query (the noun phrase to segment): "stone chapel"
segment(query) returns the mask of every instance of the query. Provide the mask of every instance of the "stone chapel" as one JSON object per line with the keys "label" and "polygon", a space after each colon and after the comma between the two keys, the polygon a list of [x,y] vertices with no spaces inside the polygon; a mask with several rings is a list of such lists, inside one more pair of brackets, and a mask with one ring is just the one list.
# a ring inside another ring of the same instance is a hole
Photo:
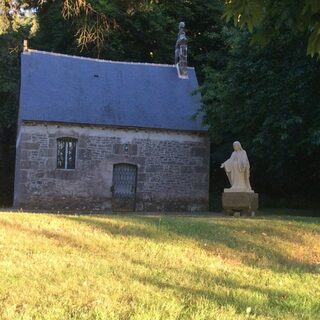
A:
{"label": "stone chapel", "polygon": [[187,41],[182,22],[175,50],[175,64],[171,65],[143,63],[133,63],[101,60],[33,50],[26,48],[21,56],[21,83],[16,156],[14,207],[26,209],[103,211],[199,211],[208,209],[209,167],[210,146],[206,127],[202,125],[201,114],[194,118],[201,108],[201,97],[196,91],[198,85],[195,70],[187,66]]}

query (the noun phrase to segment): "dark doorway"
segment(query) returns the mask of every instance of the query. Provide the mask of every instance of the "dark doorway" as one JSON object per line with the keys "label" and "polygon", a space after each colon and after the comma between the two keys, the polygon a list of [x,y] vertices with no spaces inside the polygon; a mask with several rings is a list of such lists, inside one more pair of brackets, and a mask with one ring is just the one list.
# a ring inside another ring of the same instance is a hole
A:
{"label": "dark doorway", "polygon": [[113,211],[122,211],[126,212],[131,211],[135,211],[136,197],[137,172],[137,166],[130,164],[115,164],[113,168],[113,178],[112,195],[113,193],[112,202],[112,207]]}
{"label": "dark doorway", "polygon": [[15,146],[7,144],[0,143],[0,201],[0,207],[8,207],[12,206],[13,201],[14,179],[15,154]]}

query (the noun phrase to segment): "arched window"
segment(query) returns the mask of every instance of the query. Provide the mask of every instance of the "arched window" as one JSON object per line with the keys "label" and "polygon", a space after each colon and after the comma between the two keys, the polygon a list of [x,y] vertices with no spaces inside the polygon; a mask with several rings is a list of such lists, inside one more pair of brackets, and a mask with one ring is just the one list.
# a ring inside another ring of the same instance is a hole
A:
{"label": "arched window", "polygon": [[76,151],[77,139],[73,138],[66,137],[57,139],[57,168],[60,169],[75,169],[76,155]]}

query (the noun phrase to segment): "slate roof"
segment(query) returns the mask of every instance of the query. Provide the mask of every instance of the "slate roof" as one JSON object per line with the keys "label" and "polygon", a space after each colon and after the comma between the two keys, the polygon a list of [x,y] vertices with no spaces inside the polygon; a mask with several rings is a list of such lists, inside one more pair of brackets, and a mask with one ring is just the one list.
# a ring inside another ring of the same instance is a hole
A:
{"label": "slate roof", "polygon": [[191,94],[198,86],[194,68],[188,68],[189,79],[185,80],[178,77],[176,68],[172,65],[164,65],[118,62],[79,57],[31,50],[22,53],[21,62],[21,82],[19,119],[23,120],[103,125],[195,131],[207,131],[201,124],[201,119],[192,120],[192,116],[200,108],[200,95]]}

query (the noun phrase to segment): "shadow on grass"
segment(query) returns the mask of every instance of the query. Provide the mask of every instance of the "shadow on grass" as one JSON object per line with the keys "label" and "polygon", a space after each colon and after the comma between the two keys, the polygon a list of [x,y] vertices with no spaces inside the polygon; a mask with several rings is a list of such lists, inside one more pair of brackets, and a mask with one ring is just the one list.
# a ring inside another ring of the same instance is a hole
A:
{"label": "shadow on grass", "polygon": [[[304,255],[308,254],[308,246],[298,232],[305,232],[304,228],[300,228],[297,223],[281,229],[285,224],[283,220],[279,221],[280,225],[273,219],[268,221],[244,219],[235,220],[227,218],[213,219],[189,218],[164,216],[110,216],[106,217],[70,216],[58,216],[54,218],[70,220],[74,223],[81,223],[91,228],[115,237],[134,237],[163,242],[172,242],[183,239],[194,241],[201,249],[206,251],[208,255],[216,256],[241,262],[242,264],[258,268],[267,269],[279,272],[295,271],[300,272],[319,273],[319,260],[307,261]],[[78,237],[57,231],[38,228],[0,219],[0,225],[38,236],[42,236],[55,241],[57,246],[68,245],[80,249],[91,251],[101,250],[103,255],[104,246],[91,245],[88,239],[84,240]],[[287,256],[280,244],[285,245],[301,245],[300,256]],[[319,234],[319,227],[310,224],[311,232]],[[271,220],[273,225],[269,225]]]}
{"label": "shadow on grass", "polygon": [[[171,217],[119,216],[98,217],[78,216],[55,216],[56,219],[63,219],[81,224],[116,237],[137,237],[150,240],[173,242],[177,240],[190,239],[196,241],[198,246],[209,253],[215,254],[215,246],[221,245],[228,248],[240,257],[242,263],[259,268],[266,268],[290,271],[294,269],[302,273],[315,271],[314,265],[296,260],[285,256],[275,244],[271,245],[268,241],[256,243],[255,238],[263,239],[261,232],[269,233],[282,241],[289,241],[298,243],[303,241],[294,237],[298,227],[295,225],[286,232],[276,225],[262,225],[256,220],[208,219],[207,220]],[[206,299],[222,307],[231,306],[239,314],[245,314],[247,307],[251,307],[254,314],[279,319],[281,315],[289,316],[293,314],[295,319],[310,319],[320,313],[319,306],[314,302],[310,302],[306,310],[305,297],[299,296],[294,291],[290,292],[276,288],[272,288],[262,283],[258,286],[238,281],[228,275],[220,276],[209,272],[203,268],[190,271],[183,270],[186,275],[186,282],[178,283],[175,277],[170,277],[170,272],[177,275],[182,271],[178,269],[171,269],[166,272],[169,277],[151,271],[148,275],[141,275],[127,271],[132,279],[146,285],[150,285],[160,290],[167,289],[176,292],[179,297],[189,299],[190,309],[194,300],[200,301]],[[46,229],[29,226],[6,220],[0,218],[0,225],[11,230],[16,230],[35,236],[39,236],[58,241],[57,245],[67,245],[86,250],[97,250],[97,246],[90,246],[90,241],[84,241],[75,237]],[[151,270],[152,266],[148,262],[137,257],[128,256],[127,258],[133,265],[137,264],[142,265]],[[262,263],[258,260],[252,258],[251,253],[255,253],[261,258],[268,259]],[[210,244],[204,248],[204,243]],[[98,249],[103,251],[103,245]]]}
{"label": "shadow on grass", "polygon": [[94,249],[94,247],[89,245],[86,243],[80,241],[76,238],[70,235],[66,235],[56,231],[53,231],[42,228],[35,228],[31,227],[18,223],[0,219],[0,226],[3,226],[4,228],[29,234],[31,236],[35,236],[44,237],[55,242],[56,246],[59,247],[67,245],[73,247],[77,249],[84,249],[89,251]]}
{"label": "shadow on grass", "polygon": [[[180,238],[191,239],[196,241],[201,249],[205,250],[209,254],[215,255],[220,253],[225,254],[224,249],[228,247],[227,258],[235,258],[243,264],[260,268],[266,268],[281,272],[291,271],[316,273],[319,272],[319,264],[315,261],[302,261],[306,257],[300,255],[300,257],[287,256],[279,244],[281,242],[287,245],[297,244],[303,247],[303,250],[307,250],[308,246],[304,239],[298,236],[298,232],[305,232],[303,227],[299,227],[295,224],[282,230],[283,225],[268,224],[268,220],[262,222],[255,220],[233,220],[228,218],[216,220],[212,219],[204,221],[200,219],[164,216],[138,216],[96,217],[90,218],[86,216],[75,217],[71,216],[64,216],[61,218],[81,223],[93,228],[97,228],[103,232],[114,236],[127,237],[136,237],[165,242],[166,241],[174,241]],[[311,231],[320,232],[314,226]],[[111,223],[110,220],[115,219],[116,223]],[[280,224],[284,222],[280,220]]]}
{"label": "shadow on grass", "polygon": [[[295,225],[282,231],[279,226],[261,225],[261,221],[256,220],[208,219],[204,220],[191,218],[132,216],[100,217],[76,216],[57,216],[54,218],[63,219],[85,225],[91,228],[116,237],[137,237],[148,240],[173,242],[178,240],[191,239],[202,249],[213,255],[217,254],[215,248],[219,246],[230,249],[233,255],[237,255],[243,264],[259,268],[274,270],[278,272],[295,271],[300,274],[311,272],[317,272],[316,266],[307,262],[302,262],[291,257],[286,257],[278,246],[273,241],[272,245],[266,241],[261,241],[261,232],[265,232],[278,237],[279,241],[303,241],[294,237],[296,230],[304,231]],[[206,299],[213,301],[221,306],[231,305],[240,314],[245,313],[246,307],[251,307],[256,315],[264,315],[279,319],[279,314],[294,314],[296,318],[309,319],[319,311],[319,305],[309,301],[307,310],[305,298],[297,294],[276,288],[271,288],[261,283],[252,283],[244,284],[227,275],[218,276],[203,269],[192,271],[187,271],[188,284],[174,282],[172,277],[159,276],[156,272],[152,272],[145,276],[131,273],[129,277],[144,284],[151,285],[159,289],[170,289],[182,296],[197,300]],[[68,245],[89,251],[103,250],[103,246],[90,246],[90,240],[84,241],[76,237],[45,229],[38,228],[0,219],[0,225],[6,228],[23,232],[35,236],[40,236],[57,241],[56,246]],[[127,258],[133,264],[143,265],[150,270],[152,265],[138,257],[128,256]],[[179,269],[171,269],[171,272],[180,273]],[[255,243],[255,237],[259,236],[260,241]],[[315,232],[319,230],[312,227]],[[208,244],[205,248],[204,243]]]}
{"label": "shadow on grass", "polygon": [[[252,307],[252,312],[257,316],[266,316],[274,319],[287,315],[294,315],[302,319],[311,319],[310,316],[315,316],[319,314],[320,310],[320,306],[316,301],[305,303],[305,298],[300,296],[294,292],[290,292],[283,290],[265,287],[259,282],[259,286],[255,284],[249,283],[245,285],[229,277],[225,278],[214,275],[199,269],[199,272],[191,272],[188,274],[189,282],[194,284],[194,286],[190,286],[172,282],[171,277],[167,280],[160,279],[155,276],[139,276],[133,273],[131,277],[145,285],[151,285],[157,288],[158,290],[167,289],[173,290],[183,297],[200,300],[205,299],[210,300],[221,307],[232,306],[238,314],[245,314],[248,307]],[[199,278],[205,285],[198,286]],[[180,273],[179,269],[174,272]]]}
{"label": "shadow on grass", "polygon": [[[91,216],[90,218],[86,216],[58,216],[61,218],[69,220],[75,222],[81,223],[91,228],[97,229],[103,232],[113,236],[119,236],[134,237],[150,239],[154,239],[161,238],[161,234],[159,234],[153,230],[148,230],[143,223],[137,223],[137,221],[129,219],[125,219],[128,217],[122,216],[113,217]],[[112,219],[117,219],[116,222],[120,222],[122,221],[125,223],[112,223]]]}
{"label": "shadow on grass", "polygon": [[[161,227],[168,232],[172,232],[179,236],[190,238],[197,240],[200,246],[207,251],[215,253],[215,249],[217,245],[221,245],[230,249],[236,255],[238,255],[242,263],[256,267],[273,269],[279,271],[285,271],[295,269],[299,271],[301,270],[312,273],[318,273],[320,265],[320,257],[318,254],[318,261],[300,261],[305,257],[302,255],[298,256],[287,256],[279,244],[290,245],[297,245],[302,247],[304,252],[307,253],[310,243],[306,241],[300,236],[308,231],[315,237],[320,236],[320,227],[317,223],[318,219],[312,219],[314,224],[310,224],[301,226],[294,222],[288,226],[287,221],[277,220],[273,220],[272,226],[268,220],[244,219],[233,219],[228,218],[216,220],[214,219],[203,221],[196,219],[172,218],[162,218]],[[139,217],[137,221],[142,221],[143,224],[159,224],[157,217]],[[302,222],[308,221],[311,219],[297,219],[291,221]],[[204,247],[204,242],[208,245]]]}

